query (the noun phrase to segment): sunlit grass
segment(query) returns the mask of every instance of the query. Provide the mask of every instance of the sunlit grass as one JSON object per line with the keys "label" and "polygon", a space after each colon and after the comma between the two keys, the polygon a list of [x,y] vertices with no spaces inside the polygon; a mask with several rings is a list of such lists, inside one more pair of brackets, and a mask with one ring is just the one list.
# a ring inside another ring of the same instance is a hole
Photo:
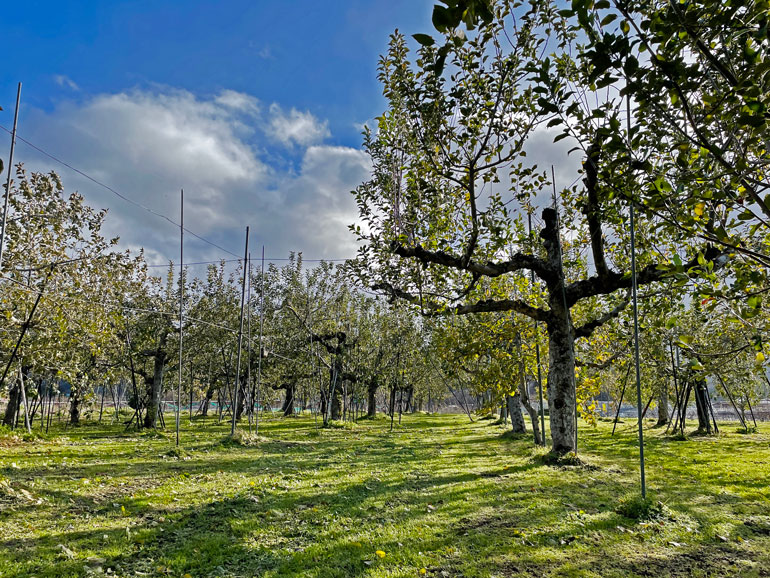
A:
{"label": "sunlit grass", "polygon": [[91,424],[35,440],[9,440],[0,446],[0,573],[1,577],[113,575],[122,576],[466,576],[688,576],[763,575],[770,567],[770,427],[763,424],[757,434],[738,434],[734,423],[723,426],[726,435],[675,441],[658,429],[646,428],[647,479],[651,497],[664,503],[663,515],[639,521],[616,514],[623,499],[639,493],[638,452],[634,423],[627,422],[610,438],[611,424],[601,422],[596,430],[581,422],[580,457],[593,467],[552,467],[545,464],[529,439],[501,439],[502,426],[461,416],[406,415],[391,434],[387,420],[361,421],[352,428],[318,429],[312,417],[263,420],[259,434],[230,439],[228,424],[183,420],[182,451],[175,449],[173,434],[124,432],[121,426]]}

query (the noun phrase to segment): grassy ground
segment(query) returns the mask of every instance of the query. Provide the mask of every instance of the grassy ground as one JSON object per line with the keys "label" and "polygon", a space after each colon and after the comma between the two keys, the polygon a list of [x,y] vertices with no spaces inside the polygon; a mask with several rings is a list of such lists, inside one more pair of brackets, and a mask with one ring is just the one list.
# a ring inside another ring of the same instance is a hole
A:
{"label": "grassy ground", "polygon": [[260,432],[264,439],[226,442],[227,427],[212,422],[183,422],[182,451],[175,450],[172,434],[123,433],[122,427],[92,424],[32,442],[0,435],[0,577],[161,576],[462,577],[545,576],[770,576],[770,423],[751,435],[738,434],[736,424],[724,424],[722,436],[677,441],[650,427],[646,431],[647,476],[650,493],[667,506],[661,518],[639,522],[616,513],[622,497],[639,491],[634,423],[627,421],[612,438],[608,422],[594,429],[581,422],[581,456],[594,467],[555,467],[543,464],[543,454],[526,439],[502,439],[502,427],[485,420],[470,424],[464,416],[419,416],[407,416],[392,434],[385,420],[362,422],[351,429],[317,430],[311,418],[265,420]]}

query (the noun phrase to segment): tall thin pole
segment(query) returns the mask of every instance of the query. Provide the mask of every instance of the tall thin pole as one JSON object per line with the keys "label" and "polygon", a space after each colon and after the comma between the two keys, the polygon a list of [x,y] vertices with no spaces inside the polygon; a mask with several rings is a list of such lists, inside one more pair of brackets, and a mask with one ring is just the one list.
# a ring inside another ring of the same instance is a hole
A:
{"label": "tall thin pole", "polygon": [[11,178],[13,171],[13,160],[15,145],[17,129],[20,100],[20,96],[22,84],[19,81],[17,89],[16,105],[13,125],[8,167],[7,168],[7,177],[2,220],[2,231],[0,231],[0,273],[2,270],[2,264],[6,231],[6,227],[10,190]]}
{"label": "tall thin pole", "polygon": [[633,203],[630,208],[631,253],[632,277],[632,292],[634,324],[634,347],[637,396],[638,426],[640,465],[641,487],[642,497],[646,499],[645,461],[644,458],[644,445],[642,411],[641,384],[638,317],[637,286],[636,264],[635,253],[635,213]]}
{"label": "tall thin pole", "polygon": [[251,374],[252,344],[251,317],[251,264],[252,262],[251,255],[249,252],[248,259],[248,273],[246,306],[247,312],[247,369],[246,392],[248,392],[249,410],[248,416],[249,428],[249,433],[251,433],[251,426],[253,419],[254,401],[254,397],[251,385],[252,381]]}
{"label": "tall thin pole", "polygon": [[[261,362],[263,354],[263,335],[264,313],[264,257],[265,249],[263,244],[262,250],[261,267],[260,311],[259,347],[257,386],[256,428],[255,429],[256,433],[258,436],[261,385]],[[311,337],[311,349],[312,347],[312,335]]]}
{"label": "tall thin pole", "polygon": [[[539,340],[539,325],[537,320],[534,321],[535,335],[536,363],[537,367],[537,375],[539,395],[541,430],[542,434],[541,439],[543,447],[546,445],[545,434],[544,411],[544,404],[542,382],[541,366]],[[531,241],[532,229],[531,209],[528,213],[528,221],[529,237]],[[530,276],[533,287],[535,282],[534,275],[534,271],[530,269]]]}
{"label": "tall thin pole", "polygon": [[183,365],[183,308],[184,286],[183,236],[184,232],[184,199],[183,188],[180,191],[180,253],[179,302],[179,369],[177,394],[176,423],[176,445],[179,446],[180,428],[181,396]]}
{"label": "tall thin pole", "polygon": [[[646,498],[645,463],[644,454],[643,419],[642,412],[640,359],[639,344],[638,310],[637,293],[637,277],[635,251],[635,208],[632,200],[630,204],[630,230],[631,252],[632,282],[632,292],[634,327],[634,345],[638,424],[641,487],[642,499]],[[627,137],[629,141],[629,155],[631,155],[631,121],[630,94],[626,94],[626,109],[627,115],[626,119]]]}
{"label": "tall thin pole", "polygon": [[189,415],[190,425],[192,425],[193,413],[192,407],[194,400],[193,401],[194,393],[194,372],[193,361],[191,357],[189,371],[190,387],[189,406],[188,411],[189,409]]}
{"label": "tall thin pole", "polygon": [[240,368],[242,349],[242,343],[244,320],[244,310],[246,290],[246,279],[248,271],[249,228],[247,225],[246,230],[246,238],[243,265],[242,291],[240,313],[237,356],[236,371],[234,385],[233,405],[232,412],[231,435],[234,435],[237,419],[238,397],[240,385]]}

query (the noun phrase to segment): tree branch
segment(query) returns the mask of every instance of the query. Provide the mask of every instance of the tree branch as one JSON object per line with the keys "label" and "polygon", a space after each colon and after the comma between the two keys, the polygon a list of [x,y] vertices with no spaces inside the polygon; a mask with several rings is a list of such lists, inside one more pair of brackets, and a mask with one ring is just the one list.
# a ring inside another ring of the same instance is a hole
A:
{"label": "tree branch", "polygon": [[433,263],[491,278],[497,277],[507,273],[525,269],[533,270],[540,277],[544,279],[553,275],[542,260],[536,257],[522,253],[514,254],[509,260],[498,263],[489,262],[485,263],[480,263],[470,260],[466,262],[463,258],[455,256],[443,251],[430,251],[425,249],[419,244],[413,247],[407,247],[395,242],[391,246],[394,253],[403,258],[414,258],[423,263]]}
{"label": "tree branch", "polygon": [[595,142],[589,147],[584,167],[586,176],[584,180],[587,196],[586,203],[582,211],[586,217],[589,231],[593,258],[598,276],[603,278],[609,275],[609,269],[606,262],[604,251],[604,242],[600,216],[598,194],[598,176],[597,171],[600,149],[599,144]]}
{"label": "tree branch", "polygon": [[611,320],[619,316],[628,304],[630,300],[630,293],[627,292],[625,297],[616,307],[595,319],[575,328],[575,338],[588,337],[599,327]]}
{"label": "tree branch", "polygon": [[[531,306],[521,300],[502,299],[498,300],[483,300],[473,303],[443,308],[437,305],[429,306],[429,311],[423,311],[424,316],[438,316],[452,313],[462,315],[475,313],[512,311],[542,322],[546,322],[549,316],[548,311]],[[426,305],[421,303],[419,298],[388,283],[383,282],[374,286],[373,290],[384,291],[391,296],[391,300],[401,299],[416,305]]]}
{"label": "tree branch", "polygon": [[[592,276],[586,279],[571,283],[566,286],[567,302],[570,307],[580,300],[588,297],[611,293],[619,289],[627,289],[631,287],[632,281],[630,273],[622,273],[611,271],[607,277]],[[661,264],[649,264],[637,273],[637,285],[644,285],[659,281],[663,279],[671,273],[665,268],[661,268]],[[714,261],[719,266],[724,264],[720,262],[719,257],[727,257],[727,253],[720,250],[713,246],[708,246],[702,257],[707,261]],[[700,266],[697,256],[683,265],[683,270],[688,271]]]}

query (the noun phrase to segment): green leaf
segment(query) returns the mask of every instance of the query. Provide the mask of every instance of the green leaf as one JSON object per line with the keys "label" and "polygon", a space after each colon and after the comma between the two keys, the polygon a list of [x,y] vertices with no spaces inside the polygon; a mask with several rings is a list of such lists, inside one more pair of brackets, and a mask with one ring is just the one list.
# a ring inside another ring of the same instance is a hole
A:
{"label": "green leaf", "polygon": [[435,40],[430,35],[418,33],[413,35],[413,37],[417,42],[423,46],[431,46],[435,44]]}
{"label": "green leaf", "polygon": [[630,28],[629,24],[627,20],[623,20],[620,24],[621,31],[625,34],[629,34]]}
{"label": "green leaf", "polygon": [[444,7],[436,5],[433,10],[432,19],[433,26],[440,32],[446,32],[448,29],[456,27],[460,20],[454,21],[451,11]]}
{"label": "green leaf", "polygon": [[601,20],[601,26],[606,26],[613,22],[617,17],[617,14],[613,13],[610,13]]}

